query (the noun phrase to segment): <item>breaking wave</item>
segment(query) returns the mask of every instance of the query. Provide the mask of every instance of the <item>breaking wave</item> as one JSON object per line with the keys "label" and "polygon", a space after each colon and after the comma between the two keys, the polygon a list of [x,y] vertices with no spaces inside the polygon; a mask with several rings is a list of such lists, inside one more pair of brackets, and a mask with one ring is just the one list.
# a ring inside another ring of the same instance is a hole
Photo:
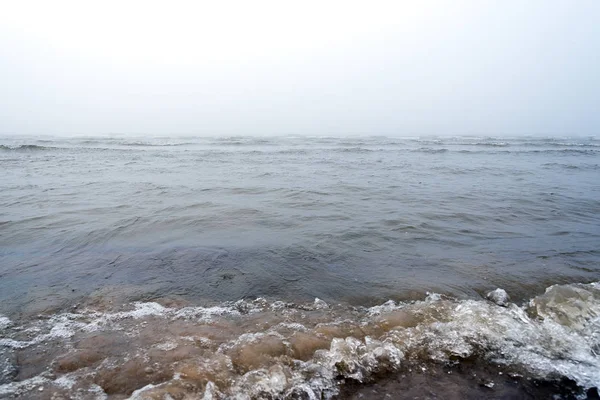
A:
{"label": "breaking wave", "polygon": [[0,316],[0,397],[15,396],[33,397],[40,393],[73,398],[84,392],[90,399],[128,396],[132,399],[195,398],[284,398],[325,399],[337,396],[347,382],[365,384],[399,372],[405,365],[451,364],[474,359],[519,370],[523,376],[547,380],[570,379],[583,389],[600,386],[600,283],[551,286],[541,295],[520,306],[511,302],[505,292],[499,289],[489,294],[489,300],[457,300],[431,293],[421,301],[396,303],[392,301],[370,308],[328,304],[318,299],[312,304],[297,304],[261,299],[223,303],[209,308],[170,302],[140,302],[114,308],[109,304],[78,308],[65,313],[39,317],[31,321],[16,322]]}

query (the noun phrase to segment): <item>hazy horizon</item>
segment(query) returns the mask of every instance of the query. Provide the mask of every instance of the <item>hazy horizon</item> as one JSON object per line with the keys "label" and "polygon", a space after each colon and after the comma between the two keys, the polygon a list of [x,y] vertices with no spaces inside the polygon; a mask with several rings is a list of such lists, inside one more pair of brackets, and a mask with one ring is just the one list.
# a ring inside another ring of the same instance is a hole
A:
{"label": "hazy horizon", "polygon": [[0,398],[59,399],[316,399],[363,400],[427,398],[454,400],[485,398],[598,398],[600,368],[600,0],[457,0],[291,1],[21,0],[4,2],[0,10],[0,392]]}
{"label": "hazy horizon", "polygon": [[347,133],[341,132],[326,134],[328,133],[289,133],[255,134],[243,133],[235,134],[217,133],[213,134],[207,133],[151,133],[129,132],[116,132],[89,134],[84,132],[76,133],[50,133],[46,132],[32,133],[22,133],[0,132],[0,137],[11,139],[53,138],[60,139],[186,139],[237,138],[263,138],[267,139],[280,138],[334,138],[338,139],[347,138],[359,139],[364,138],[417,139],[479,139],[499,139],[503,140],[532,138],[533,139],[571,139],[598,138],[599,134],[561,134],[557,133],[551,134],[533,133],[511,134],[499,134],[491,135],[470,133],[472,134],[450,134],[446,133],[434,134],[393,134]]}
{"label": "hazy horizon", "polygon": [[288,4],[265,0],[251,4],[233,1],[215,4],[183,2],[167,5],[156,2],[98,3],[24,1],[5,4],[0,22],[0,135],[102,136],[275,136],[280,135],[349,136],[596,136],[600,130],[600,78],[597,72],[600,68],[600,2],[592,1],[458,1],[431,0],[422,2],[340,2]]}

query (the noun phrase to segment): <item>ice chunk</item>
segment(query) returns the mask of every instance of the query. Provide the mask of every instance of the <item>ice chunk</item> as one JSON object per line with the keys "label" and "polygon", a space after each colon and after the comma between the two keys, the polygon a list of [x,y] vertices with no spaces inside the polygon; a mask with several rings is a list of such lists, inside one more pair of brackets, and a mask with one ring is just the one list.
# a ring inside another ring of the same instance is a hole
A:
{"label": "ice chunk", "polygon": [[509,296],[505,290],[500,288],[498,288],[486,294],[486,298],[491,301],[500,306],[506,307],[510,301],[510,297]]}

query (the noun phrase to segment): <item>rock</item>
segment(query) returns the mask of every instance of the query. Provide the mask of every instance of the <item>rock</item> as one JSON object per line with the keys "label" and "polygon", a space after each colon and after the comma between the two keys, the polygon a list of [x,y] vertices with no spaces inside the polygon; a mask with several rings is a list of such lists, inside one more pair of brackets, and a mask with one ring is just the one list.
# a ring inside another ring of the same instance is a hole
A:
{"label": "rock", "polygon": [[486,294],[486,298],[491,301],[500,306],[506,307],[510,301],[510,297],[509,296],[505,290],[500,288],[498,288]]}

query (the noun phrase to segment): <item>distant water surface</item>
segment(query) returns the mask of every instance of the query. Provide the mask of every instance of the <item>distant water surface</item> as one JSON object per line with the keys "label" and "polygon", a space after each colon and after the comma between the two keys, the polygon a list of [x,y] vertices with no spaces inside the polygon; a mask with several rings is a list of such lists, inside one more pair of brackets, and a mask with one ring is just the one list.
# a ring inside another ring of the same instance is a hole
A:
{"label": "distant water surface", "polygon": [[[394,138],[384,137],[322,137],[132,138],[114,137],[40,138],[18,136],[0,138],[0,313],[13,326],[29,327],[40,313],[56,317],[76,308],[91,307],[98,311],[139,302],[183,302],[179,304],[232,306],[227,302],[264,300],[271,303],[310,304],[316,298],[346,307],[372,307],[390,300],[398,302],[424,301],[428,293],[436,293],[456,302],[482,301],[488,291],[503,287],[519,305],[542,294],[548,285],[598,282],[600,269],[600,140],[594,137],[558,138],[525,137],[515,138],[464,137]],[[577,375],[566,374],[588,388],[600,379],[577,380]],[[347,309],[330,317],[337,322],[350,318]],[[370,313],[362,310],[356,318],[372,323]],[[595,299],[597,287],[585,287]],[[235,337],[247,332],[241,327]]]}
{"label": "distant water surface", "polygon": [[30,139],[2,138],[0,152],[0,252],[1,262],[0,301],[5,312],[21,309],[31,303],[60,305],[109,286],[135,285],[135,296],[179,295],[217,300],[264,296],[300,299],[318,298],[362,304],[414,296],[433,291],[468,298],[490,288],[502,287],[523,298],[551,283],[597,279],[600,256],[600,141],[593,138],[427,138],[423,139],[296,137],[270,138],[164,138],[142,139],[106,138]]}

